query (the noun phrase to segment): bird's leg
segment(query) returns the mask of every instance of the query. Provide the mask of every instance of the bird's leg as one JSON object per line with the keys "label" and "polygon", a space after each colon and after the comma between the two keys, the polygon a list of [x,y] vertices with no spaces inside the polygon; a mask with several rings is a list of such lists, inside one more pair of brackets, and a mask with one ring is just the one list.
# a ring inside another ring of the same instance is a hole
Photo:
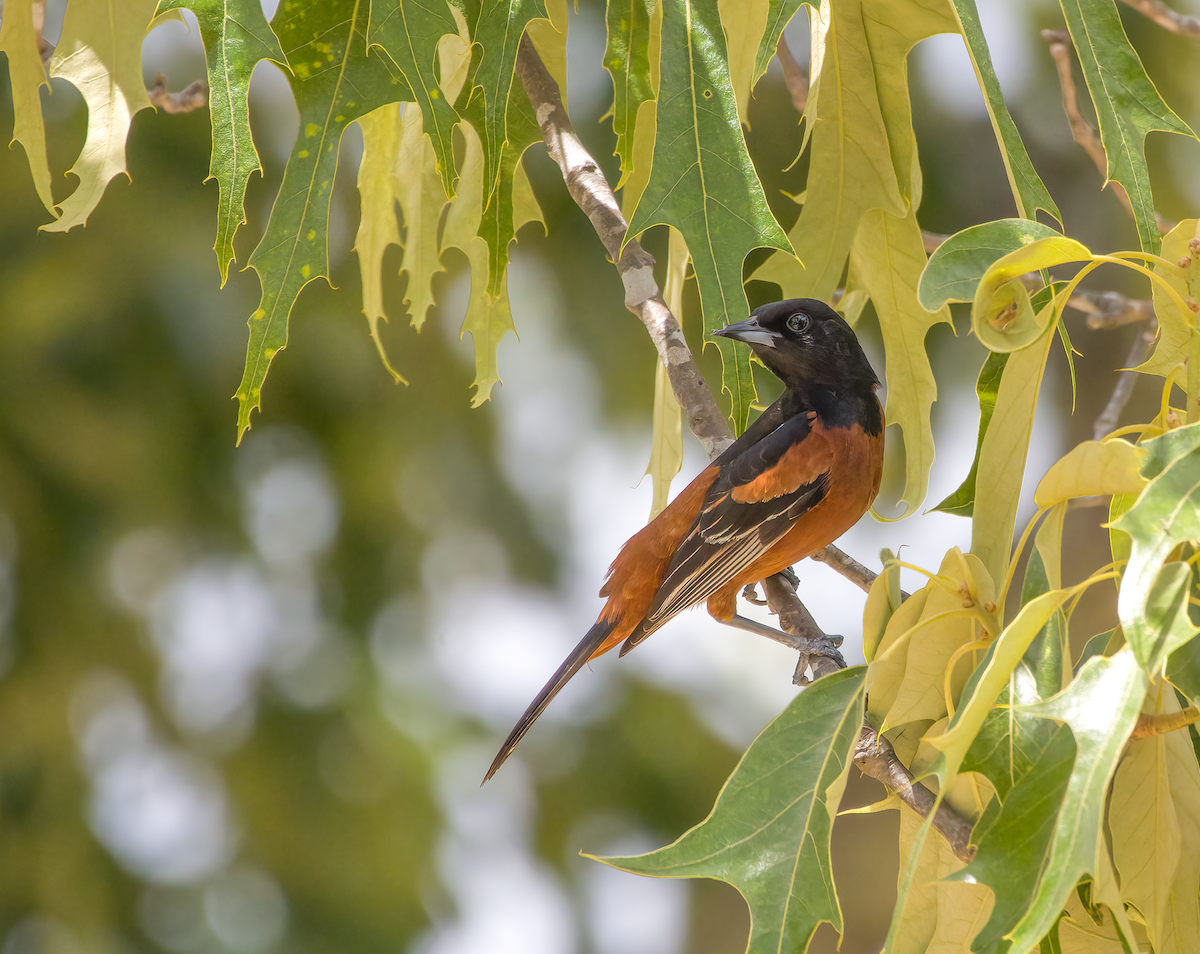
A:
{"label": "bird's leg", "polygon": [[789,570],[763,581],[768,602],[789,631],[783,631],[736,614],[729,618],[717,620],[726,625],[764,636],[797,651],[801,655],[792,681],[798,685],[807,685],[810,681],[806,674],[811,667],[814,679],[837,668],[845,668],[845,662],[838,648],[844,640],[841,636],[825,634],[795,595],[796,576]]}
{"label": "bird's leg", "polygon": [[811,669],[812,681],[847,665],[838,649],[844,640],[841,636],[825,634],[796,594],[798,579],[790,569],[763,580],[764,594],[772,612],[778,616],[783,630],[808,641],[808,649],[800,651],[800,656],[793,678],[794,684],[803,686],[811,682],[805,673]]}

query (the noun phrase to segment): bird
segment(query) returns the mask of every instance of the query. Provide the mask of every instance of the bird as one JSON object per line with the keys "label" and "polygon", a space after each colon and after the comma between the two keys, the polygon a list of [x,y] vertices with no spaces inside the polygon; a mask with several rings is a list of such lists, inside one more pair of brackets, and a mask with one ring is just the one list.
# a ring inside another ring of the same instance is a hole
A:
{"label": "bird", "polygon": [[502,745],[483,781],[489,781],[554,697],[587,662],[622,644],[621,657],[682,611],[703,602],[717,621],[787,641],[783,633],[737,614],[736,598],[742,588],[787,569],[837,539],[863,516],[878,493],[882,473],[885,419],[876,391],[880,383],[850,325],[823,301],[799,298],[762,305],[746,319],[711,333],[744,344],[786,385],[782,395],[617,553],[599,594],[608,599],[597,620],[534,699]]}

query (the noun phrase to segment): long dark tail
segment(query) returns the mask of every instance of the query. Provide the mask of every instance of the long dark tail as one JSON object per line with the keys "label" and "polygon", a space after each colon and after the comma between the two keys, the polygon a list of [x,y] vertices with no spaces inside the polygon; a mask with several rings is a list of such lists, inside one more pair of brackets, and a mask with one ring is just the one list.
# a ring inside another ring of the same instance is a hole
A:
{"label": "long dark tail", "polygon": [[517,723],[501,747],[484,778],[484,783],[491,779],[526,733],[556,695],[593,655],[616,625],[615,621],[599,620],[585,635],[538,694]]}

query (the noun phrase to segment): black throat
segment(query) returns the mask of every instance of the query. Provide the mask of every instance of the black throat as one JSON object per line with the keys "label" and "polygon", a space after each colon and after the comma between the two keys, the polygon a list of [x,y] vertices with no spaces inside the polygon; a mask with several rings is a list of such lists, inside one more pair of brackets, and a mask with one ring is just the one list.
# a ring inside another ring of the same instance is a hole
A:
{"label": "black throat", "polygon": [[882,410],[874,391],[874,386],[865,383],[848,386],[834,390],[816,384],[806,383],[788,390],[788,410],[796,414],[812,409],[826,428],[848,428],[857,422],[868,435],[875,436],[882,432],[883,426]]}

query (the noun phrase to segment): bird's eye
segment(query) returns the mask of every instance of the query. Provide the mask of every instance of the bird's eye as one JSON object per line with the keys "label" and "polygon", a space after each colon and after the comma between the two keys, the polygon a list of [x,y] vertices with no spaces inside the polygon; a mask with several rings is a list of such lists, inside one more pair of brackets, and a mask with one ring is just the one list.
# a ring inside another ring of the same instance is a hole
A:
{"label": "bird's eye", "polygon": [[795,334],[802,334],[808,330],[812,320],[805,314],[799,313],[789,317],[786,323],[789,330]]}

